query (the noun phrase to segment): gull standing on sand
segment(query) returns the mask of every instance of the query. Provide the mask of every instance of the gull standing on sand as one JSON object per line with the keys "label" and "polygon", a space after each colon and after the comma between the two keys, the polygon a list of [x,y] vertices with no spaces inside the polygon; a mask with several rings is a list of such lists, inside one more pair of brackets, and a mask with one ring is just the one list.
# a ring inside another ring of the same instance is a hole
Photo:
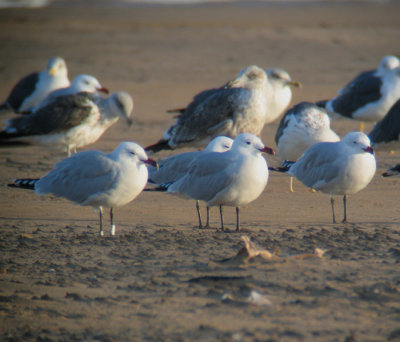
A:
{"label": "gull standing on sand", "polygon": [[198,147],[206,146],[211,139],[216,136],[223,135],[233,138],[245,131],[259,136],[266,120],[268,97],[265,95],[271,87],[268,81],[265,71],[257,66],[250,66],[240,72],[237,78],[231,82],[228,88],[221,89],[210,96],[206,96],[203,101],[199,101],[194,105],[189,105],[183,114],[179,116],[177,120],[164,134],[162,139],[156,143],[146,148],[147,151],[153,152],[157,152],[164,149],[172,149],[191,146]]}
{"label": "gull standing on sand", "polygon": [[400,138],[400,100],[398,100],[393,106],[388,113],[382,120],[377,123],[369,134],[370,139],[374,148],[385,146],[392,147],[392,145],[399,142]]}
{"label": "gull standing on sand", "polygon": [[344,215],[343,222],[347,222],[346,207],[347,195],[354,194],[363,189],[371,182],[376,170],[376,162],[373,150],[370,145],[370,141],[367,135],[361,132],[350,132],[340,142],[323,142],[315,144],[308,149],[297,162],[287,164],[287,173],[301,181],[304,185],[321,192],[329,194],[331,198],[331,202],[333,223],[336,223],[334,209],[334,195],[343,195]]}
{"label": "gull standing on sand", "polygon": [[108,94],[109,92],[107,88],[103,87],[97,79],[90,75],[82,74],[75,77],[70,86],[65,87],[57,89],[53,91],[43,100],[36,106],[32,109],[32,112],[47,105],[51,101],[55,98],[60,96],[64,96],[73,94],[77,94],[81,92],[94,93],[101,93]]}
{"label": "gull standing on sand", "polygon": [[[149,174],[149,178],[148,182],[160,185],[164,185],[175,182],[180,178],[186,175],[192,162],[197,158],[211,152],[217,152],[221,153],[227,151],[231,148],[233,141],[231,138],[223,136],[219,136],[210,141],[210,142],[204,150],[182,153],[168,157],[159,161],[158,162],[159,168],[148,165]],[[196,200],[196,206],[199,222],[199,228],[203,228],[199,204],[199,200]],[[205,228],[209,227],[209,207],[207,207],[207,221],[204,227]]]}
{"label": "gull standing on sand", "polygon": [[[370,72],[364,73],[359,76],[340,91],[338,96],[325,102],[325,108],[331,113],[336,114],[336,117],[346,117],[353,120],[376,122],[382,119],[388,112],[393,105],[400,97],[400,67],[396,67],[392,68],[398,60],[395,56],[390,56],[384,61],[394,61],[385,63],[381,62],[381,67],[374,73]],[[323,105],[324,100],[318,104]]]}
{"label": "gull standing on sand", "polygon": [[234,141],[231,149],[223,153],[211,152],[203,155],[197,158],[192,162],[187,174],[165,188],[168,193],[182,195],[198,200],[205,201],[208,207],[219,206],[220,210],[221,225],[221,229],[224,230],[223,214],[222,206],[232,206],[236,208],[236,230],[240,230],[239,212],[239,208],[253,201],[259,197],[267,184],[268,178],[268,168],[266,160],[262,155],[262,152],[273,154],[272,150],[264,145],[258,137],[249,133],[242,133],[237,136]]}
{"label": "gull standing on sand", "polygon": [[29,110],[35,106],[44,99],[53,91],[59,88],[68,87],[70,84],[67,67],[65,61],[60,57],[54,57],[49,60],[46,69],[40,72],[35,72],[28,75],[21,79],[17,83],[12,89],[8,97],[0,106],[0,110],[11,110],[17,112],[24,112]]}
{"label": "gull standing on sand", "polygon": [[[305,151],[311,146],[319,142],[336,142],[340,140],[339,136],[330,128],[330,120],[328,114],[324,109],[312,103],[306,102],[302,102],[287,111],[281,120],[275,136],[275,140],[277,148],[277,154],[282,161],[297,161]],[[293,192],[293,184],[292,186],[293,177],[290,177],[290,191]]]}
{"label": "gull standing on sand", "polygon": [[131,96],[124,92],[115,92],[105,99],[96,94],[84,93],[69,95],[55,98],[48,104],[29,115],[21,116],[8,120],[8,123],[4,130],[0,132],[0,145],[29,144],[36,144],[65,149],[70,156],[72,151],[76,152],[76,149],[96,142],[111,125],[115,124],[121,117],[126,120],[130,126],[132,122],[130,118],[133,108],[133,101]]}
{"label": "gull standing on sand", "polygon": [[115,236],[116,228],[114,221],[114,208],[128,204],[139,195],[147,183],[148,173],[145,164],[156,164],[153,160],[149,159],[142,147],[133,142],[122,142],[112,153],[106,154],[99,151],[87,151],[78,153],[61,161],[55,165],[54,169],[45,176],[39,179],[18,179],[8,186],[35,190],[38,195],[52,194],[58,197],[66,198],[76,204],[98,208],[100,216],[99,227],[100,236],[104,236],[103,227],[103,207],[110,208],[110,217],[111,225],[110,234]]}

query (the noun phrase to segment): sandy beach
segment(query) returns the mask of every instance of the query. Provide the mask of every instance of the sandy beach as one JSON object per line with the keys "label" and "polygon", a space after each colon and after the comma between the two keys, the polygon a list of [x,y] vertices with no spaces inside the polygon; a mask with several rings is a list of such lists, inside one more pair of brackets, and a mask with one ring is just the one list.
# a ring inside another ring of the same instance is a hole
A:
{"label": "sandy beach", "polygon": [[[0,340],[7,341],[374,341],[400,341],[400,207],[398,201],[400,178],[382,179],[382,172],[400,161],[400,151],[383,149],[376,152],[378,168],[371,185],[348,200],[348,224],[332,224],[329,196],[311,191],[298,182],[294,182],[295,193],[289,193],[289,178],[283,174],[272,173],[264,193],[241,211],[242,231],[235,233],[235,212],[233,208],[225,208],[225,223],[231,232],[221,233],[216,208],[212,212],[212,229],[198,230],[194,202],[158,193],[143,193],[132,203],[116,210],[117,236],[100,238],[98,234],[98,214],[89,207],[74,206],[68,201],[50,196],[39,197],[28,191],[0,186]],[[293,104],[330,98],[344,85],[361,71],[376,68],[382,56],[389,54],[400,55],[400,4],[393,2],[378,4],[369,2],[347,3],[249,4],[227,3],[186,6],[128,5],[89,2],[56,3],[43,9],[0,9],[0,95],[4,100],[15,82],[29,72],[43,69],[51,56],[62,56],[67,62],[70,78],[83,73],[93,75],[112,92],[120,90],[131,93],[135,103],[133,127],[129,128],[121,120],[96,143],[86,148],[110,152],[122,141],[135,141],[144,146],[154,143],[175,120],[166,110],[184,106],[201,90],[221,85],[235,77],[243,67],[254,64],[264,68],[275,66],[286,69],[294,79],[302,82],[303,88],[294,90]],[[0,149],[0,184],[10,183],[14,178],[41,177],[65,156],[62,152],[39,146]],[[234,257],[244,245],[241,235],[248,236],[258,247],[275,253],[272,259]],[[332,120],[332,128],[342,137],[348,132],[360,128],[357,121]],[[275,148],[274,138],[278,121],[264,127],[262,138],[266,145]],[[269,165],[279,165],[279,158],[267,156]],[[342,202],[337,198],[337,216],[342,217]],[[163,151],[153,157],[157,159],[172,154]],[[326,251],[322,256],[313,255],[315,248]]]}

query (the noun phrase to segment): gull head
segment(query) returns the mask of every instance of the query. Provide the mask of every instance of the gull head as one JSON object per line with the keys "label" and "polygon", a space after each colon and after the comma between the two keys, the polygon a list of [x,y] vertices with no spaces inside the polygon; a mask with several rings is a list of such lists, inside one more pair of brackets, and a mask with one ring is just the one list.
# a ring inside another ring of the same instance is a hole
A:
{"label": "gull head", "polygon": [[378,75],[381,76],[385,75],[386,73],[395,68],[399,66],[400,66],[400,61],[398,57],[392,55],[389,55],[385,56],[381,59],[378,70]]}
{"label": "gull head", "polygon": [[270,148],[264,145],[260,138],[252,134],[248,133],[240,133],[235,139],[232,146],[231,150],[236,151],[236,150],[241,151],[251,151],[249,152],[258,154],[262,152],[269,154],[274,154],[274,151]]}
{"label": "gull head", "polygon": [[92,93],[101,92],[107,94],[109,93],[108,89],[102,86],[98,80],[94,77],[89,75],[82,74],[75,77],[71,85],[75,93],[81,92],[85,92]]}
{"label": "gull head", "polygon": [[204,151],[211,152],[225,152],[231,149],[233,143],[233,139],[230,138],[225,136],[218,136],[213,139],[210,142],[207,146]]}
{"label": "gull head", "polygon": [[147,157],[145,150],[138,144],[134,142],[121,142],[117,147],[110,155],[111,158],[117,161],[123,160],[133,162],[137,164],[141,164],[142,163],[150,165],[158,168],[158,164],[152,159]]}
{"label": "gull head", "polygon": [[266,70],[266,73],[269,81],[274,85],[281,85],[282,87],[287,86],[291,86],[299,88],[303,87],[302,86],[301,82],[292,80],[288,72],[280,68],[270,68]]}
{"label": "gull head", "polygon": [[47,68],[48,74],[51,76],[67,76],[67,68],[66,63],[64,59],[60,57],[53,57],[48,61]]}
{"label": "gull head", "polygon": [[362,132],[350,132],[343,138],[342,142],[351,148],[357,150],[355,151],[370,153],[370,154],[374,154],[373,147],[372,149],[370,140],[366,134]]}
{"label": "gull head", "polygon": [[264,70],[258,66],[252,65],[242,70],[234,80],[229,82],[226,86],[228,88],[243,88],[250,89],[262,86],[267,84],[268,82],[267,76]]}
{"label": "gull head", "polygon": [[133,122],[131,118],[134,107],[134,103],[132,97],[126,92],[119,91],[110,95],[106,100],[109,104],[110,111],[115,115],[120,117],[126,121],[129,126],[131,126]]}

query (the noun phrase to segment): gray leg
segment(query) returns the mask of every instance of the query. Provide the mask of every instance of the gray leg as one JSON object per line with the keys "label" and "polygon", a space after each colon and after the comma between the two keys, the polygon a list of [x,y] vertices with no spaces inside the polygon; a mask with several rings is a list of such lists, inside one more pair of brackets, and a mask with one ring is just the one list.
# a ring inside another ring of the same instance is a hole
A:
{"label": "gray leg", "polygon": [[221,226],[222,231],[224,231],[223,215],[223,212],[222,205],[219,206],[220,210],[220,214]]}
{"label": "gray leg", "polygon": [[110,208],[110,220],[111,226],[110,231],[110,235],[112,235],[112,236],[116,234],[116,226],[114,224],[114,208]]}
{"label": "gray leg", "polygon": [[331,203],[332,211],[333,223],[336,223],[335,217],[334,206],[334,199],[332,195],[331,198]]}
{"label": "gray leg", "polygon": [[207,219],[206,223],[205,228],[209,228],[210,227],[209,223],[210,217],[210,209],[207,205],[206,210],[207,215]]}
{"label": "gray leg", "polygon": [[345,194],[343,197],[344,216],[343,221],[341,222],[346,223],[347,223],[347,197]]}
{"label": "gray leg", "polygon": [[239,231],[240,230],[240,226],[239,213],[239,207],[236,207],[236,231]]}
{"label": "gray leg", "polygon": [[196,200],[196,208],[198,216],[199,224],[199,229],[203,228],[202,223],[200,208],[199,202],[200,201]]}
{"label": "gray leg", "polygon": [[100,229],[99,234],[100,236],[104,236],[103,225],[103,209],[100,205],[99,210],[99,218],[100,222],[99,223]]}

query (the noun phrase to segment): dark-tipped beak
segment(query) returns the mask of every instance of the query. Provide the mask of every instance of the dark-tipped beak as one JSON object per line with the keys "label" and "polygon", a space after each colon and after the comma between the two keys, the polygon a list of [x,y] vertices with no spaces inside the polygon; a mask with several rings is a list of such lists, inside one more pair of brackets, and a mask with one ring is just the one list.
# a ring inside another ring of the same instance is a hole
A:
{"label": "dark-tipped beak", "polygon": [[150,158],[147,158],[149,159],[143,161],[144,163],[152,166],[157,168],[158,170],[159,168],[159,167],[158,163],[154,160]]}
{"label": "dark-tipped beak", "polygon": [[298,81],[289,81],[288,80],[287,85],[299,88],[302,88],[302,83]]}
{"label": "dark-tipped beak", "polygon": [[372,147],[370,146],[366,147],[368,148],[363,148],[364,151],[369,153],[374,154],[374,151]]}
{"label": "dark-tipped beak", "polygon": [[268,154],[274,155],[275,153],[273,149],[266,146],[264,148],[260,149],[260,151]]}
{"label": "dark-tipped beak", "polygon": [[109,94],[109,90],[107,88],[103,87],[99,88],[97,88],[97,91],[100,92],[107,94]]}

